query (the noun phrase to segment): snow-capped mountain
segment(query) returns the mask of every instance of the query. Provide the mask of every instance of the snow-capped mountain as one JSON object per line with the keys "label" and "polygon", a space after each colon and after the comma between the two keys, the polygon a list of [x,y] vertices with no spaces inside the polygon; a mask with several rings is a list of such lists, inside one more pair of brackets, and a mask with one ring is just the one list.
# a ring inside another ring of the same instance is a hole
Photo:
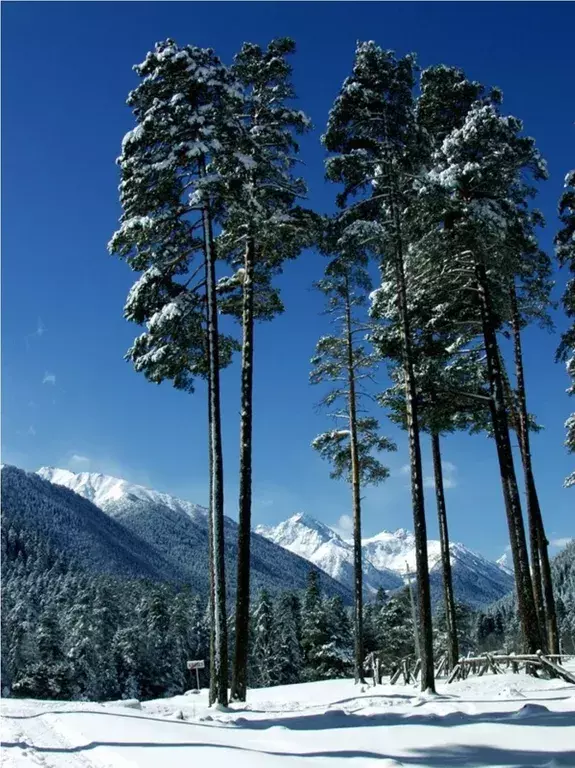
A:
{"label": "snow-capped mountain", "polygon": [[[354,560],[353,545],[340,537],[333,529],[304,513],[299,513],[275,527],[258,526],[255,531],[273,542],[313,563],[338,581],[351,589],[353,588],[353,564]],[[401,576],[386,568],[377,568],[365,557],[363,567],[364,586],[367,593],[375,593],[380,587],[389,590],[402,586]]]}
{"label": "snow-capped mountain", "polygon": [[[309,560],[340,582],[351,588],[353,584],[353,548],[350,542],[345,541],[332,529],[307,514],[299,513],[274,527],[258,526],[257,532],[288,550]],[[363,540],[363,569],[366,592],[375,592],[380,586],[388,590],[400,587],[405,583],[407,571],[415,574],[415,539],[412,533],[402,528],[394,532],[384,531],[377,535]],[[473,606],[482,606],[500,598],[512,589],[513,579],[509,571],[473,552],[460,543],[451,543],[450,550],[455,593],[459,600]],[[428,544],[428,555],[433,601],[437,602],[441,599],[442,587],[440,552],[440,541],[430,540]]]}
{"label": "snow-capped mountain", "polygon": [[[159,561],[167,561],[171,567],[171,580],[190,584],[201,594],[207,594],[209,577],[208,562],[208,522],[206,509],[190,502],[109,476],[95,473],[74,473],[67,470],[44,466],[36,474],[56,487],[63,486],[77,494],[78,501],[86,499],[147,546]],[[272,592],[284,589],[299,589],[306,585],[310,565],[306,560],[253,533],[251,544],[252,567],[251,582],[254,592],[264,588]],[[235,592],[237,549],[237,523],[226,517],[224,521],[226,572],[227,586],[231,593]],[[328,595],[340,594],[347,603],[351,598],[349,590],[341,583],[326,576],[322,577],[322,587]]]}
{"label": "snow-capped mountain", "polygon": [[122,479],[102,474],[85,472],[75,473],[68,470],[51,467],[42,467],[36,472],[39,476],[55,484],[66,487],[82,496],[101,508],[112,508],[117,511],[123,502],[128,506],[136,500],[142,501],[152,504],[159,504],[175,511],[183,512],[195,520],[199,521],[206,516],[207,512],[205,508],[188,501],[184,500],[128,482]]}
{"label": "snow-capped mountain", "polygon": [[514,574],[512,557],[510,552],[511,551],[507,550],[495,561],[498,566],[510,574]]}

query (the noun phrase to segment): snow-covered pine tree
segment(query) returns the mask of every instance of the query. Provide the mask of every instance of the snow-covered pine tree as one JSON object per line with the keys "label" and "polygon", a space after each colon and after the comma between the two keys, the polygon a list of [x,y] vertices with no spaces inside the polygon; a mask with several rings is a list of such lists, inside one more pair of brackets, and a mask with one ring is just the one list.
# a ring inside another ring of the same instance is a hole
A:
{"label": "snow-covered pine tree", "polygon": [[273,631],[273,616],[271,599],[267,591],[262,590],[254,607],[252,619],[253,631],[253,646],[251,650],[251,656],[253,668],[252,673],[253,684],[258,687],[268,687],[275,683]]}
{"label": "snow-covered pine tree", "polygon": [[317,650],[326,642],[327,634],[327,627],[325,613],[322,602],[319,572],[311,567],[308,573],[308,582],[303,596],[301,618],[301,643],[304,660],[304,679],[308,681],[319,679],[315,661]]}
{"label": "snow-covered pine tree", "polygon": [[[392,52],[383,50],[372,41],[357,45],[352,74],[346,79],[332,108],[323,142],[332,155],[327,161],[327,177],[345,187],[338,197],[347,236],[373,251],[382,264],[388,260],[394,265],[398,291],[398,299],[410,452],[412,502],[417,559],[417,579],[422,665],[421,685],[423,690],[434,689],[433,644],[426,529],[416,386],[412,358],[412,335],[409,318],[405,271],[408,237],[405,212],[413,192],[412,178],[420,163],[420,149],[415,122],[413,97],[414,61],[412,55],[398,59]],[[352,204],[348,200],[355,195],[364,195]]]}
{"label": "snow-covered pine tree", "polygon": [[[520,255],[518,274],[512,279],[509,290],[510,326],[513,345],[513,354],[516,383],[514,392],[510,394],[512,417],[512,425],[518,436],[524,476],[530,548],[531,566],[535,605],[541,630],[542,650],[555,654],[559,653],[557,621],[547,539],[535,479],[530,445],[531,419],[528,410],[521,335],[524,328],[532,321],[545,328],[553,328],[548,312],[552,304],[550,296],[553,285],[551,259],[539,246],[535,233],[535,227],[544,221],[537,210],[532,213],[525,212],[517,216],[514,237],[510,228],[509,237],[510,246]],[[505,364],[501,361],[502,370]]]}
{"label": "snow-covered pine tree", "polygon": [[[408,289],[410,320],[414,335],[412,347],[413,369],[417,385],[420,429],[429,432],[431,439],[435,491],[439,526],[444,596],[449,641],[448,656],[450,669],[456,664],[459,657],[455,608],[451,570],[449,539],[441,453],[441,436],[459,430],[478,431],[485,428],[488,418],[485,368],[482,353],[453,323],[454,317],[461,317],[461,307],[441,294],[442,287],[424,274],[429,270],[422,259],[409,258],[406,267],[406,281]],[[407,420],[396,287],[392,268],[382,268],[382,287],[372,293],[370,313],[375,322],[371,335],[377,355],[387,361],[392,385],[377,398],[380,404],[389,409],[392,419],[406,430]],[[425,255],[429,260],[433,250],[428,243]],[[427,282],[431,290],[421,291],[418,286]],[[450,303],[452,312],[445,311]]]}
{"label": "snow-covered pine tree", "polygon": [[[550,646],[554,647],[554,618],[553,597],[546,538],[534,480],[529,443],[530,420],[527,411],[520,339],[520,326],[534,319],[548,325],[547,309],[550,305],[551,267],[549,258],[538,246],[533,229],[542,220],[537,212],[530,213],[519,205],[513,235],[511,227],[508,231],[507,246],[514,249],[520,271],[511,282],[509,311],[514,343],[515,365],[517,381],[516,392],[507,387],[506,397],[509,409],[510,423],[518,434],[524,470],[536,601],[541,626],[545,626],[539,562],[543,576],[543,587],[549,607],[547,624]],[[435,152],[440,152],[443,141],[455,129],[461,128],[472,105],[498,105],[503,97],[498,89],[487,91],[480,83],[468,81],[461,70],[440,65],[423,71],[421,77],[421,93],[417,105],[417,117],[427,155],[425,166],[430,167]],[[437,227],[426,218],[424,201],[423,210],[417,210],[417,219],[422,223],[421,242],[426,253],[424,261],[429,264],[434,245],[441,249],[445,246],[437,239]],[[419,189],[428,203],[425,185],[418,182]],[[434,257],[437,264],[441,263],[441,252]],[[458,317],[456,327],[461,328],[463,317]],[[445,306],[450,306],[453,302],[447,301]]]}
{"label": "snow-covered pine tree", "polygon": [[380,648],[379,641],[379,632],[377,624],[381,611],[387,601],[386,591],[381,587],[377,591],[375,597],[371,601],[364,603],[364,617],[363,621],[364,637],[364,652],[366,656]]}
{"label": "snow-covered pine tree", "polygon": [[408,589],[404,589],[390,597],[389,601],[382,606],[376,619],[378,643],[378,653],[386,672],[390,672],[394,665],[403,658],[410,656],[415,657],[414,629]]}
{"label": "snow-covered pine tree", "polygon": [[501,116],[495,104],[477,102],[470,109],[462,126],[451,131],[433,156],[433,166],[427,175],[427,186],[422,193],[428,197],[430,209],[437,211],[438,228],[444,240],[443,278],[455,296],[465,292],[471,302],[477,302],[485,351],[490,395],[489,404],[493,431],[497,449],[515,571],[520,616],[526,645],[532,653],[540,647],[540,638],[528,559],[525,533],[509,435],[509,421],[505,398],[504,375],[497,340],[497,332],[503,320],[509,316],[509,284],[519,272],[521,255],[515,250],[509,237],[532,192],[525,179],[530,172],[535,179],[546,177],[545,167],[531,139],[521,136],[522,124],[515,118]]}
{"label": "snow-covered pine tree", "polygon": [[[226,705],[228,684],[223,526],[223,470],[219,392],[219,369],[231,352],[231,344],[223,344],[218,329],[214,241],[212,223],[220,202],[214,195],[210,164],[233,132],[228,105],[237,92],[231,76],[211,50],[189,46],[179,47],[172,39],[159,43],[135,69],[143,81],[127,98],[138,123],[124,138],[119,164],[121,170],[120,199],[123,209],[120,228],[113,236],[109,248],[142,275],[130,292],[124,313],[129,320],[147,324],[147,332],[137,338],[127,356],[152,382],[170,378],[178,388],[191,389],[193,374],[204,375],[208,379],[209,410],[211,558],[213,565],[215,639],[212,671],[217,684],[217,701]],[[199,264],[192,261],[199,254]]]}
{"label": "snow-covered pine tree", "polygon": [[[325,600],[323,604],[326,620],[326,636],[325,641],[316,651],[314,657],[319,675],[325,679],[339,678],[348,676],[355,661],[353,649],[354,644],[349,619],[340,595]],[[363,678],[363,673],[360,669],[360,677]]]}
{"label": "snow-covered pine tree", "polygon": [[296,51],[292,39],[280,38],[270,42],[266,49],[246,42],[235,57],[231,71],[242,91],[235,105],[235,141],[215,158],[214,169],[218,175],[218,191],[225,203],[220,219],[222,231],[217,240],[218,249],[237,269],[234,279],[225,281],[225,288],[239,287],[240,301],[233,302],[233,293],[227,303],[227,311],[236,312],[242,323],[239,514],[235,642],[231,697],[242,701],[246,699],[249,624],[253,385],[254,319],[269,320],[284,310],[277,291],[272,284],[272,277],[280,272],[285,261],[296,257],[313,239],[313,217],[296,204],[306,193],[305,182],[294,174],[298,145],[295,137],[311,127],[308,118],[289,104],[295,97],[291,79],[291,68],[286,58]]}
{"label": "snow-covered pine tree", "polygon": [[343,251],[331,259],[324,278],[316,284],[326,298],[326,311],[332,318],[335,329],[335,335],[321,337],[316,347],[316,353],[312,360],[313,367],[310,377],[311,383],[332,385],[320,403],[328,408],[336,423],[335,428],[316,437],[311,445],[332,464],[332,478],[345,478],[351,484],[354,545],[354,596],[355,676],[356,682],[363,682],[363,573],[361,533],[361,489],[363,485],[381,483],[389,474],[388,469],[372,454],[376,451],[395,450],[395,445],[380,434],[377,420],[373,416],[362,415],[362,401],[368,393],[364,381],[373,377],[373,370],[376,360],[361,341],[366,332],[366,319],[358,313],[364,305],[371,285],[366,267],[367,257],[360,251],[346,249],[345,243],[337,240],[332,244]]}
{"label": "snow-covered pine tree", "polygon": [[297,595],[290,592],[282,592],[275,599],[273,609],[273,648],[272,653],[274,660],[274,674],[276,684],[281,685],[291,684],[300,682],[303,664],[298,628],[300,607]]}
{"label": "snow-covered pine tree", "polygon": [[[560,264],[568,267],[572,276],[568,281],[563,297],[563,305],[567,316],[571,319],[575,318],[575,169],[565,176],[565,190],[561,197],[559,204],[559,214],[562,226],[555,238],[556,251]],[[571,376],[572,384],[567,390],[569,394],[575,395],[575,320],[569,329],[563,334],[557,355],[558,359],[566,362],[567,373]],[[575,412],[566,421],[565,426],[567,431],[565,444],[569,452],[575,453]],[[565,487],[575,486],[575,471],[565,479]]]}

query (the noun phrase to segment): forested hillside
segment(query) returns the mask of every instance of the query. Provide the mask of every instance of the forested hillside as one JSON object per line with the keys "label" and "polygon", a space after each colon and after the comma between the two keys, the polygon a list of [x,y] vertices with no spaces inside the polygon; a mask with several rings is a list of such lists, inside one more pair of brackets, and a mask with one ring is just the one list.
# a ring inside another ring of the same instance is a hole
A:
{"label": "forested hillside", "polygon": [[[558,626],[561,643],[561,652],[568,654],[575,654],[575,539],[573,539],[565,547],[551,562],[551,569],[557,609]],[[508,647],[512,651],[520,642],[520,634],[517,613],[517,606],[515,596],[511,594],[495,603],[484,612],[478,612],[477,619],[478,646],[482,649],[490,650]]]}

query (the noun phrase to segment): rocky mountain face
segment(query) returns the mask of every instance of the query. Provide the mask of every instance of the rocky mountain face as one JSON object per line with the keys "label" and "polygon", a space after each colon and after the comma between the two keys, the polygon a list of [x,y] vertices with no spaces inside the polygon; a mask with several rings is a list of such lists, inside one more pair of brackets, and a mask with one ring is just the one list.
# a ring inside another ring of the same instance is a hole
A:
{"label": "rocky mountain face", "polygon": [[[190,585],[200,596],[207,597],[209,586],[208,555],[208,522],[206,509],[190,502],[112,477],[94,473],[76,473],[46,466],[34,474],[8,466],[2,468],[3,527],[8,534],[11,525],[44,539],[54,549],[74,558],[83,569]],[[252,537],[252,585],[255,593],[264,588],[273,593],[287,589],[305,588],[310,567],[308,561],[254,533]],[[225,517],[226,559],[226,579],[230,596],[235,592],[237,551],[237,523]],[[322,588],[327,595],[339,594],[349,604],[351,592],[339,582],[322,572]]]}
{"label": "rocky mountain face", "polygon": [[[330,528],[307,514],[299,513],[274,527],[260,526],[255,530],[271,541],[308,560],[351,589],[353,585],[353,546]],[[415,574],[415,539],[412,533],[403,528],[394,532],[384,531],[374,536],[363,540],[363,571],[366,596],[373,594],[381,587],[387,590],[397,589],[407,582],[408,573]],[[513,587],[513,578],[509,570],[488,560],[459,543],[452,543],[450,548],[455,594],[460,601],[474,607],[486,605],[508,593]],[[428,552],[433,602],[437,604],[441,600],[442,588],[440,553],[440,541],[430,540],[428,544]]]}

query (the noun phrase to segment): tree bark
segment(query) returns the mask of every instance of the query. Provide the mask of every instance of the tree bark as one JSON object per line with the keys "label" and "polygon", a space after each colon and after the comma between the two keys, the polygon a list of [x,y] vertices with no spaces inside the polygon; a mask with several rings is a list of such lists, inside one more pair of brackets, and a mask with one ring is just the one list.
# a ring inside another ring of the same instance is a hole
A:
{"label": "tree bark", "polygon": [[448,651],[447,655],[449,671],[453,669],[458,662],[459,654],[455,606],[450,557],[450,550],[443,477],[440,438],[437,433],[433,433],[431,437],[434,474],[440,541],[444,595],[448,640]]}
{"label": "tree bark", "polygon": [[[202,209],[202,220],[204,236],[204,251],[206,263],[207,322],[209,383],[209,403],[211,426],[210,438],[211,458],[211,472],[210,505],[212,512],[212,544],[211,555],[214,571],[214,671],[217,704],[228,705],[228,665],[226,595],[224,549],[224,518],[223,457],[221,431],[219,339],[216,286],[215,258],[211,217],[208,207]],[[201,172],[205,169],[202,163]]]}
{"label": "tree bark", "polygon": [[512,452],[504,394],[503,381],[486,269],[482,260],[474,253],[475,273],[479,299],[491,399],[489,404],[500,470],[503,494],[514,566],[519,616],[527,652],[534,653],[540,648],[540,637],[528,559],[526,538]]}
{"label": "tree bark", "polygon": [[512,326],[514,349],[514,355],[519,411],[519,428],[518,432],[525,480],[527,502],[534,595],[541,630],[543,651],[547,650],[553,654],[558,653],[557,645],[558,632],[554,596],[545,531],[533,471],[530,445],[529,426],[521,340],[520,317],[515,287],[512,283],[510,290],[512,313]]}
{"label": "tree bark", "polygon": [[[208,437],[209,459],[209,498],[208,521],[208,552],[209,574],[209,592],[208,609],[209,631],[209,668],[210,672],[209,685],[209,704],[210,706],[216,701],[216,679],[215,656],[215,626],[214,599],[215,579],[213,557],[213,517],[212,494],[212,468],[211,423],[211,409],[209,406],[209,393],[208,396]],[[211,390],[209,371],[208,373],[208,394]]]}
{"label": "tree bark", "polygon": [[252,500],[252,412],[253,380],[254,288],[253,284],[254,272],[255,248],[254,239],[249,237],[246,245],[244,261],[243,301],[242,314],[243,339],[242,348],[240,444],[240,474],[237,582],[235,627],[235,649],[231,693],[232,700],[246,701],[247,692],[247,670],[249,646],[250,565],[251,510]]}
{"label": "tree bark", "polygon": [[[387,176],[389,193],[388,200],[393,228],[394,264],[396,274],[398,293],[398,306],[401,338],[402,360],[405,387],[406,407],[406,419],[409,442],[413,519],[416,550],[416,568],[418,611],[418,631],[421,667],[421,690],[435,692],[433,649],[433,636],[426,526],[423,485],[423,480],[416,383],[413,366],[411,334],[408,309],[401,218],[396,199],[397,181],[391,169],[390,150],[386,146],[383,164]],[[387,142],[387,116],[383,114],[384,128]]]}
{"label": "tree bark", "polygon": [[363,672],[363,583],[362,560],[361,521],[361,495],[360,472],[358,449],[357,417],[355,372],[353,354],[352,324],[349,286],[346,278],[345,314],[347,349],[347,365],[349,392],[348,401],[350,441],[351,478],[354,533],[354,629],[355,633],[354,654],[355,683],[365,683]]}

